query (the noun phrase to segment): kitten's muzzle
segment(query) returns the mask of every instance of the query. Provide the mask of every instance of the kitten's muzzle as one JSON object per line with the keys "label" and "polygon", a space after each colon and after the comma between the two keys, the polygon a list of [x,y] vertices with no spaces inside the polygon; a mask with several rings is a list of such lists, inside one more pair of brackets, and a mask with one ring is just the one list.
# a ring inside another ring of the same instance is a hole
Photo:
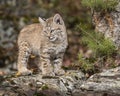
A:
{"label": "kitten's muzzle", "polygon": [[56,37],[49,37],[50,42],[51,41],[55,41],[56,39]]}

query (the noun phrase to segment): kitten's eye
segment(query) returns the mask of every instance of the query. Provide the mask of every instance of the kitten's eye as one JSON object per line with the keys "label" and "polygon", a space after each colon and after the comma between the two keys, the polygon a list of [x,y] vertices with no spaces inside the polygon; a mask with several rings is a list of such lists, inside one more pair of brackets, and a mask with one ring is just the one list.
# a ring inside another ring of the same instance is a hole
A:
{"label": "kitten's eye", "polygon": [[50,33],[53,33],[54,31],[55,30],[51,30]]}
{"label": "kitten's eye", "polygon": [[63,31],[59,28],[57,30],[57,32],[61,33],[59,32]]}
{"label": "kitten's eye", "polygon": [[41,18],[45,21],[47,20],[45,18]]}
{"label": "kitten's eye", "polygon": [[47,33],[47,31],[44,31],[44,33]]}

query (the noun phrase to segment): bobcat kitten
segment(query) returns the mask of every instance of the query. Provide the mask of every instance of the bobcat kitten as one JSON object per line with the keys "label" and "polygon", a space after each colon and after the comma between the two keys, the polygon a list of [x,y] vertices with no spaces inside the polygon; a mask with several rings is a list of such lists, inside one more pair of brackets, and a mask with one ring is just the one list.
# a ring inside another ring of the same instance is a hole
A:
{"label": "bobcat kitten", "polygon": [[64,22],[62,18],[59,14],[55,14],[54,16],[49,18],[45,20],[44,20],[39,17],[39,20],[40,24],[33,24],[29,25],[22,29],[19,35],[18,40],[18,46],[19,50],[18,59],[18,73],[25,75],[32,73],[27,67],[28,60],[31,54],[39,56],[40,60],[40,61],[38,65],[39,67],[42,71],[42,75],[45,76],[49,76],[62,75],[64,74],[64,70],[61,68],[63,60],[63,57],[68,44],[67,40],[67,36],[66,29]]}

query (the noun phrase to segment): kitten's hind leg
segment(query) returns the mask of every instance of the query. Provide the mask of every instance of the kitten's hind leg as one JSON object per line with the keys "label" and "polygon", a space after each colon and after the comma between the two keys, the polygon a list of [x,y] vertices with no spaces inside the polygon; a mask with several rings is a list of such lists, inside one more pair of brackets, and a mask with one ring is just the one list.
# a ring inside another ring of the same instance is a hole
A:
{"label": "kitten's hind leg", "polygon": [[29,46],[27,42],[25,42],[21,43],[21,45],[19,47],[18,61],[18,67],[17,65],[18,69],[18,75],[27,75],[32,74],[32,71],[27,69],[27,65],[28,59],[30,55],[30,50]]}

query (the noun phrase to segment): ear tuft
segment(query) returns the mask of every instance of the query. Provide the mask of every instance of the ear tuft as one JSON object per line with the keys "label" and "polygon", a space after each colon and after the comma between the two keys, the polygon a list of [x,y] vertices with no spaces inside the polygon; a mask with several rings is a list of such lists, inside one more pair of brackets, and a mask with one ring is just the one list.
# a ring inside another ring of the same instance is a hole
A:
{"label": "ear tuft", "polygon": [[63,20],[61,16],[59,14],[55,14],[53,18],[53,22],[55,22],[57,24],[62,25],[63,24]]}
{"label": "ear tuft", "polygon": [[45,20],[44,20],[40,17],[38,18],[40,23],[44,26],[45,26]]}

